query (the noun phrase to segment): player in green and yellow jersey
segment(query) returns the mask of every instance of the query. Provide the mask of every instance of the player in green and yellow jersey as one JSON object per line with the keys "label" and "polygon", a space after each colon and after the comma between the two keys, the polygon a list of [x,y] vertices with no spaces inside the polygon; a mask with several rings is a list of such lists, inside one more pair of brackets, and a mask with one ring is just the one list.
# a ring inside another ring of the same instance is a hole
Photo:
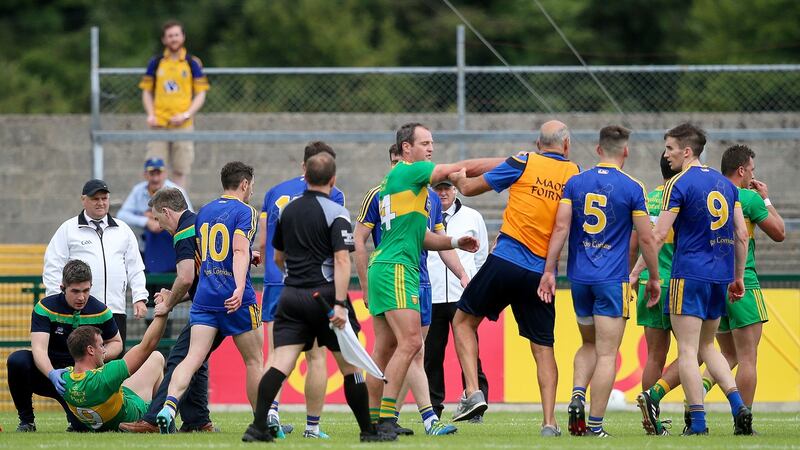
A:
{"label": "player in green and yellow jersey", "polygon": [[[402,159],[386,176],[380,186],[381,242],[370,258],[368,272],[368,287],[369,309],[374,318],[375,348],[396,348],[384,370],[388,383],[383,386],[378,427],[379,431],[386,434],[396,433],[396,400],[412,359],[422,348],[419,296],[419,256],[423,248],[430,250],[441,250],[455,248],[473,252],[477,250],[477,242],[473,236],[449,237],[427,232],[429,203],[427,186],[445,179],[452,173],[463,171],[470,176],[477,176],[489,170],[501,162],[500,158],[472,160],[454,164],[435,164],[429,161],[433,148],[433,139],[430,131],[419,123],[408,123],[397,131],[397,145],[402,153]],[[381,389],[381,383],[371,379],[370,389]]]}
{"label": "player in green and yellow jersey", "polygon": [[[735,380],[745,405],[752,409],[755,393],[757,377],[757,349],[762,333],[762,324],[768,321],[768,313],[755,268],[755,247],[754,230],[756,225],[775,242],[782,242],[785,237],[785,228],[783,220],[768,198],[768,188],[766,184],[754,178],[755,163],[754,165],[755,151],[744,145],[733,145],[724,152],[721,162],[721,172],[739,188],[740,201],[747,225],[749,237],[748,249],[744,276],[745,296],[736,303],[726,302],[727,317],[721,317],[717,339],[721,350],[733,369],[738,363],[738,369]],[[710,379],[710,375],[704,375]]]}
{"label": "player in green and yellow jersey", "polygon": [[149,402],[162,380],[164,365],[164,356],[154,351],[166,327],[167,315],[156,317],[147,329],[141,342],[129,350],[122,359],[103,363],[103,357],[106,352],[99,329],[93,326],[82,326],[71,333],[67,342],[69,350],[76,364],[61,375],[66,382],[64,398],[72,412],[92,431],[118,431],[119,423],[139,421],[148,410]]}
{"label": "player in green and yellow jersey", "polygon": [[[658,304],[651,308],[647,307],[647,297],[644,291],[649,275],[649,271],[645,268],[637,278],[632,273],[630,283],[635,286],[639,282],[639,289],[637,303],[637,325],[644,327],[644,333],[647,345],[648,355],[642,376],[642,388],[646,389],[655,384],[662,374],[670,344],[670,317],[662,312],[668,295],[672,264],[672,257],[674,250],[673,233],[670,231],[658,255],[660,282],[662,288],[661,297]],[[646,200],[646,204],[652,225],[656,222],[660,213],[664,187],[663,183],[648,194]],[[662,153],[660,157],[660,167],[664,183],[680,172],[671,169],[667,160]],[[634,233],[631,238],[632,251],[636,250],[634,246],[637,237]]]}

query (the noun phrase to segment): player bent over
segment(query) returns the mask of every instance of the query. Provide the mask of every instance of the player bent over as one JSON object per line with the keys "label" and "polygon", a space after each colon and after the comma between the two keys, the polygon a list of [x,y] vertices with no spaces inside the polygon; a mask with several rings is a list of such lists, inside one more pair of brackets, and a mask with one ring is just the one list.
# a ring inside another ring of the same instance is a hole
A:
{"label": "player bent over", "polygon": [[[309,350],[315,342],[331,350],[344,377],[344,391],[346,399],[359,424],[361,441],[381,441],[396,440],[396,435],[378,434],[369,419],[367,387],[361,371],[343,359],[336,336],[329,324],[343,329],[349,320],[356,332],[359,327],[347,298],[350,270],[350,252],[354,249],[349,214],[345,208],[331,200],[329,196],[335,182],[335,161],[329,153],[320,153],[306,160],[306,181],[309,186],[302,196],[292,201],[281,211],[277,221],[273,242],[275,264],[286,271],[285,286],[278,301],[273,331],[275,351],[271,365],[260,381],[253,423],[246,430],[242,438],[244,442],[271,441],[275,436],[267,424],[268,410],[286,379],[293,369],[301,352]],[[330,306],[323,308],[314,296],[320,296]],[[326,312],[332,309],[333,313],[328,320]]]}
{"label": "player bent over", "polygon": [[257,393],[258,381],[263,371],[263,336],[261,332],[261,315],[249,274],[250,261],[258,262],[258,257],[254,258],[250,248],[256,231],[258,216],[254,208],[247,204],[253,194],[253,168],[241,162],[229,162],[221,169],[221,181],[224,191],[221,197],[205,205],[197,214],[195,229],[199,237],[200,257],[199,282],[190,311],[191,335],[187,356],[174,370],[168,390],[167,399],[155,420],[162,434],[169,433],[181,398],[198,368],[204,363],[218,333],[224,336],[232,336],[246,366],[246,387],[248,399],[254,409]]}
{"label": "player bent over", "polygon": [[72,412],[91,430],[96,432],[117,431],[120,423],[140,420],[147,412],[150,400],[156,391],[163,377],[164,357],[159,352],[154,352],[166,326],[167,315],[155,318],[146,331],[141,342],[129,350],[121,360],[114,360],[104,364],[104,356],[106,352],[100,330],[93,326],[82,326],[71,333],[67,342],[70,353],[75,360],[75,365],[60,376],[66,381],[64,398]]}
{"label": "player bent over", "polygon": [[[603,430],[603,419],[616,373],[616,358],[629,314],[631,287],[628,282],[629,266],[628,257],[631,228],[636,227],[643,255],[651,274],[646,287],[652,302],[660,298],[657,252],[646,208],[644,185],[621,170],[629,152],[628,145],[629,130],[619,126],[607,126],[601,130],[597,152],[600,156],[600,163],[593,168],[570,178],[567,182],[556,215],[556,223],[550,240],[545,267],[539,286],[539,297],[546,303],[552,302],[555,294],[555,272],[559,255],[569,234],[569,251],[567,273],[570,280],[574,307],[583,344],[576,353],[574,361],[573,394],[569,407],[569,430],[572,435],[606,437],[610,435]],[[585,419],[586,388],[591,380],[592,398],[588,423]]]}

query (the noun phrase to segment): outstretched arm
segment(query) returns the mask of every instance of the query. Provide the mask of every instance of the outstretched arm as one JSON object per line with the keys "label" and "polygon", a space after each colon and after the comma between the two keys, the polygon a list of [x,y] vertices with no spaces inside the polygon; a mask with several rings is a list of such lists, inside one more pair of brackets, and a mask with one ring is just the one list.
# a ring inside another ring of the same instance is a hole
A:
{"label": "outstretched arm", "polygon": [[482,158],[467,160],[451,164],[437,164],[435,167],[430,179],[430,184],[433,185],[448,178],[450,174],[463,170],[465,171],[465,175],[469,177],[477,177],[491,170],[495,167],[503,162],[506,158]]}
{"label": "outstretched arm", "polygon": [[167,315],[162,316],[156,316],[153,321],[146,330],[141,342],[129,350],[123,358],[126,363],[130,375],[133,375],[145,362],[156,348],[162,336],[166,326],[167,320]]}

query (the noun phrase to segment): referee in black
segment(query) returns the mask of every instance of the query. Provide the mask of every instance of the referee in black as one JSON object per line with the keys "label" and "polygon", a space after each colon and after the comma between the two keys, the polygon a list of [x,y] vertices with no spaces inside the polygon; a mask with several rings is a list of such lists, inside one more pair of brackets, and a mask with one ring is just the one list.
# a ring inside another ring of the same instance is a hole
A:
{"label": "referee in black", "polygon": [[[329,325],[343,328],[348,320],[356,333],[360,329],[347,296],[351,270],[350,253],[354,248],[349,212],[328,197],[335,182],[335,161],[329,153],[320,153],[308,159],[305,164],[305,179],[309,187],[302,196],[290,202],[280,213],[272,244],[275,250],[274,258],[277,266],[286,272],[285,287],[278,301],[273,333],[275,352],[273,362],[260,381],[254,419],[242,437],[242,441],[271,441],[274,437],[267,428],[267,416],[269,407],[294,367],[301,352],[309,350],[315,341],[331,350],[344,377],[345,397],[359,424],[361,441],[379,441],[396,440],[396,435],[379,434],[370,422],[368,404],[368,392],[362,372],[344,360],[335,334]],[[314,295],[321,297],[328,306],[323,306]],[[332,307],[333,313],[330,318],[326,315]]]}

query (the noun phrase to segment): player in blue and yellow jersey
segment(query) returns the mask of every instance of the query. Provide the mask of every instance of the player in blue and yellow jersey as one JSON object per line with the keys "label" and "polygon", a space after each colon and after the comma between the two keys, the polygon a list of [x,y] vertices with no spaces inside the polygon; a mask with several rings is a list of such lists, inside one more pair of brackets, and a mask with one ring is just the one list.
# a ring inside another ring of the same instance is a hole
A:
{"label": "player in blue and yellow jersey", "polygon": [[[274,249],[271,244],[280,212],[290,201],[303,195],[308,186],[304,175],[280,182],[266,192],[259,219],[259,230],[258,245],[265,265],[264,288],[262,299],[262,320],[265,325],[265,335],[268,345],[266,365],[271,366],[274,351],[273,336],[273,326],[279,297],[283,289],[284,274],[274,262]],[[327,385],[327,362],[325,349],[315,345],[306,354],[307,369],[304,392],[307,406],[307,429],[318,429],[322,409]],[[282,438],[293,428],[289,425],[280,426],[279,411],[280,392],[271,405],[268,417],[271,428],[275,431],[278,438]],[[310,142],[305,148],[302,167],[305,173],[305,164],[309,158],[322,152],[328,153],[335,158],[335,151],[323,141]],[[330,199],[345,207],[345,197],[342,191],[333,186]],[[327,434],[318,431],[317,436],[325,438]]]}
{"label": "player in blue and yellow jersey", "polygon": [[103,341],[101,330],[93,326],[81,326],[72,333],[67,340],[69,351],[75,361],[74,366],[60,376],[67,383],[64,398],[72,411],[86,426],[89,430],[97,432],[110,431],[117,431],[120,423],[141,420],[149,406],[149,401],[163,377],[164,357],[155,350],[166,326],[167,315],[155,317],[145,332],[141,342],[129,350],[122,359],[104,362],[106,351]]}
{"label": "player in blue and yellow jersey", "polygon": [[[436,165],[429,161],[433,148],[433,139],[430,131],[420,123],[408,123],[399,129],[396,136],[398,150],[402,155],[402,160],[384,178],[379,190],[381,241],[377,249],[371,255],[367,274],[369,309],[374,321],[376,348],[395,348],[384,370],[388,383],[382,387],[380,382],[370,381],[370,388],[382,392],[378,426],[380,432],[386,434],[397,433],[396,402],[411,362],[422,349],[422,339],[419,297],[419,260],[423,247],[430,250],[460,248],[473,252],[477,250],[477,242],[473,236],[449,237],[429,232],[427,225],[429,218],[426,208],[429,194],[428,185],[437,182],[458,171],[474,176],[485,172],[502,160],[496,158],[465,161],[459,163]],[[456,429],[440,422],[429,404],[419,412],[423,415],[427,434],[437,435],[451,433]]]}
{"label": "player in blue and yellow jersey", "polygon": [[[381,239],[381,222],[379,200],[381,186],[377,186],[368,192],[364,199],[358,216],[354,235],[356,244],[356,266],[365,299],[368,305],[368,288],[367,271],[368,257],[366,249],[366,242],[371,234],[375,249],[379,246]],[[411,389],[420,411],[423,416],[427,415],[428,408],[431,404],[429,387],[424,369],[424,349],[413,360],[396,406],[399,411],[408,388]],[[428,251],[423,249],[419,263],[419,300],[423,341],[426,337],[432,316],[432,297],[430,279],[427,267],[427,257]],[[444,234],[444,225],[442,216],[441,199],[429,188],[426,209],[428,216],[427,226],[429,231],[439,234]],[[446,265],[460,278],[464,286],[469,280],[454,250],[441,250],[439,253]],[[373,358],[380,367],[384,367],[391,356],[391,349],[378,346],[373,349]],[[376,388],[370,391],[371,419],[376,422],[379,417],[380,395]],[[402,154],[397,151],[397,145],[393,144],[389,150],[390,164],[392,168],[402,159]],[[398,434],[405,435],[413,434],[413,430],[397,427]],[[383,321],[378,326],[386,325]],[[429,153],[426,158],[433,157]],[[429,421],[434,420],[431,415]]]}
{"label": "player in blue and yellow jersey", "polygon": [[[185,36],[183,25],[176,21],[168,21],[162,27],[161,40],[164,46],[163,53],[152,58],[148,64],[139,86],[142,91],[142,102],[147,115],[147,125],[153,129],[188,130],[193,130],[193,117],[203,106],[209,86],[208,80],[203,71],[202,62],[196,56],[189,54],[184,46]],[[172,142],[154,141],[147,144],[148,157],[158,157],[167,161],[171,173],[169,178],[181,187],[186,187],[187,177],[194,159],[193,141],[180,141]]]}
{"label": "player in blue and yellow jersey", "polygon": [[[734,419],[734,434],[752,434],[752,414],[744,404],[738,391],[726,360],[714,346],[714,338],[720,319],[726,312],[726,288],[731,302],[739,301],[744,294],[744,272],[747,249],[747,228],[739,200],[739,192],[735,185],[717,171],[701,165],[699,159],[706,142],[705,132],[693,125],[682,124],[665,133],[665,155],[673,169],[683,170],[665,185],[661,211],[654,230],[659,245],[664,242],[670,230],[674,230],[674,252],[668,301],[665,306],[678,344],[678,372],[686,395],[691,423],[683,434],[690,435],[707,434],[703,400],[703,385],[698,367],[698,357],[703,361],[728,397]],[[643,411],[645,429],[650,433],[657,434],[659,425],[657,405],[643,392],[638,400]],[[650,299],[648,306],[656,305],[657,300]]]}
{"label": "player in blue and yellow jersey", "polygon": [[255,407],[257,388],[263,368],[261,321],[260,309],[250,281],[249,268],[251,261],[258,263],[259,257],[253,257],[250,247],[257,229],[257,211],[247,204],[253,193],[253,168],[241,162],[229,162],[221,169],[221,180],[224,192],[221,197],[208,203],[198,212],[195,227],[199,242],[200,256],[199,282],[190,311],[191,340],[187,356],[176,368],[169,386],[167,400],[156,418],[161,433],[168,433],[176,412],[178,401],[185,391],[193,375],[203,363],[217,335],[232,336],[246,366],[246,387],[251,406]]}
{"label": "player in blue and yellow jersey", "polygon": [[493,189],[498,192],[509,189],[508,203],[503,215],[503,223],[494,249],[463,293],[453,323],[456,346],[466,384],[466,388],[453,420],[466,420],[481,414],[488,408],[478,384],[477,367],[478,353],[476,331],[484,316],[495,321],[507,306],[511,305],[521,335],[530,341],[531,351],[536,361],[544,418],[541,434],[545,436],[560,436],[554,413],[557,378],[557,368],[553,351],[555,316],[554,304],[541,302],[534,287],[538,286],[544,266],[557,209],[567,180],[579,172],[579,167],[568,159],[570,144],[569,130],[566,125],[558,121],[548,121],[542,125],[537,145],[539,152],[512,156],[496,168],[480,177],[468,178],[459,175],[450,178],[463,195],[473,196]]}
{"label": "player in blue and yellow jersey", "polygon": [[[571,283],[572,296],[579,329],[583,342],[574,357],[573,394],[568,410],[570,435],[608,437],[602,425],[603,418],[616,374],[616,358],[629,314],[631,294],[629,281],[629,245],[633,226],[637,230],[640,246],[651,275],[647,284],[647,293],[656,300],[660,295],[657,253],[645,202],[645,188],[641,183],[621,170],[629,153],[628,142],[630,131],[620,126],[608,126],[601,129],[597,150],[601,162],[593,168],[570,178],[567,182],[557,211],[555,227],[550,240],[545,268],[537,293],[546,304],[552,302],[555,295],[556,285],[555,273],[562,248],[569,235],[567,274]],[[592,387],[590,413],[587,423],[584,408],[587,388],[591,380]]]}

